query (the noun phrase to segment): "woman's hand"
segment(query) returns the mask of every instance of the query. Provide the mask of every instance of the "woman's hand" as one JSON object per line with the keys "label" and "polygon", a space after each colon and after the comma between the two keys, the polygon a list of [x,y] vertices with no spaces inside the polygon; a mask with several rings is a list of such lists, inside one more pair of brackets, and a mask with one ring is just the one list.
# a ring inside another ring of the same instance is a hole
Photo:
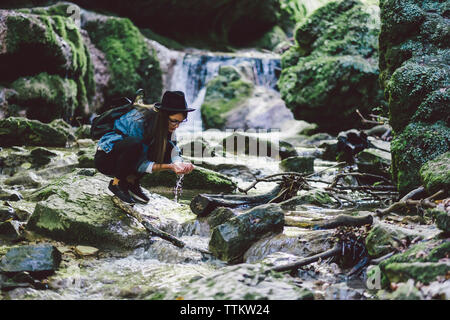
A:
{"label": "woman's hand", "polygon": [[174,163],[173,162],[173,166],[172,170],[177,174],[187,174],[191,172],[194,168],[194,165],[190,164],[192,163],[187,163],[178,162]]}

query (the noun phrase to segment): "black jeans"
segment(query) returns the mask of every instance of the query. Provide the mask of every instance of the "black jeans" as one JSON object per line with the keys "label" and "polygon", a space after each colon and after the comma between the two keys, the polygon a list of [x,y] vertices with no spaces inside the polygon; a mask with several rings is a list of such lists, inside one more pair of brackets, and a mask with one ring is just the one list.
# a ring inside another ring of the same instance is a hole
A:
{"label": "black jeans", "polygon": [[121,180],[125,181],[126,177],[131,175],[136,177],[138,181],[144,174],[136,171],[142,160],[143,147],[140,139],[133,137],[125,137],[124,139],[116,142],[112,150],[108,154],[99,148],[95,155],[95,167],[102,173],[108,176],[117,178]]}

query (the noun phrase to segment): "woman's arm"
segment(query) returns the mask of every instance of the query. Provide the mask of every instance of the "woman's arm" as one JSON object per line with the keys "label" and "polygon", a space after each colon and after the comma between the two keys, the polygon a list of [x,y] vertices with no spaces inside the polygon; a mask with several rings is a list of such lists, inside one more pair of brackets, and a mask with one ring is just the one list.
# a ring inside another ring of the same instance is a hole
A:
{"label": "woman's arm", "polygon": [[174,165],[172,163],[170,164],[155,164],[157,163],[153,164],[152,170],[153,172],[155,171],[172,170],[174,169]]}

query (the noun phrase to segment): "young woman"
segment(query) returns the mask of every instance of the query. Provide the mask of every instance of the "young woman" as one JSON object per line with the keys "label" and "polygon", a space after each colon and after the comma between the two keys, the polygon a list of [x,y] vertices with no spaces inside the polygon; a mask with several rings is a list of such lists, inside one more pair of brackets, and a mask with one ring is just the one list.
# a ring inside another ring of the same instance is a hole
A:
{"label": "young woman", "polygon": [[149,200],[139,185],[139,180],[144,174],[162,170],[171,170],[177,174],[189,174],[195,167],[191,164],[182,162],[179,149],[176,145],[175,131],[181,123],[187,121],[187,113],[196,110],[188,107],[183,92],[179,91],[166,91],[162,98],[162,102],[151,105],[144,105],[142,101],[135,101],[133,109],[115,121],[114,126],[114,131],[106,133],[100,138],[95,158],[95,166],[100,172],[113,178],[109,185],[109,190],[123,201],[130,203],[141,202],[148,202]]}

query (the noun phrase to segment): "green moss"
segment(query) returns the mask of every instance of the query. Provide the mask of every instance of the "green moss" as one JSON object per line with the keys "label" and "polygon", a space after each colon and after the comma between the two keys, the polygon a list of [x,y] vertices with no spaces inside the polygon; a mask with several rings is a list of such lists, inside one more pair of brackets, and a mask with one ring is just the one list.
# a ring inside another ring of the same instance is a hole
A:
{"label": "green moss", "polygon": [[[10,78],[16,79],[24,74],[32,74],[47,73],[53,76],[60,75],[65,82],[76,81],[75,102],[71,102],[72,96],[68,96],[68,100],[58,104],[62,105],[64,116],[67,119],[75,115],[86,115],[85,107],[95,91],[94,72],[88,49],[85,45],[79,29],[74,26],[72,19],[62,15],[50,15],[51,11],[41,10],[32,12],[39,15],[15,16],[11,15],[6,17],[6,23],[8,30],[6,39],[7,53],[19,55],[26,61],[35,61],[35,64],[28,66],[28,62],[16,68],[11,66]],[[19,102],[23,106],[27,107],[37,101],[27,101],[19,94]],[[38,119],[46,118],[46,109],[41,112],[36,112],[38,116],[31,115]],[[50,120],[63,115],[49,114],[47,118],[52,117]],[[70,108],[70,112],[66,109],[66,104],[73,104]],[[80,110],[76,110],[78,106],[84,106]],[[58,85],[55,90],[61,90]]]}
{"label": "green moss", "polygon": [[384,271],[388,278],[390,282],[404,282],[411,278],[417,281],[419,281],[425,284],[429,283],[435,280],[439,276],[446,276],[447,273],[450,272],[450,264],[444,262],[440,263],[426,263],[416,262],[414,263],[392,263],[386,266]]}
{"label": "green moss", "polygon": [[342,130],[352,128],[358,120],[355,111],[357,109],[364,113],[368,113],[381,92],[377,84],[378,78],[378,71],[376,65],[371,64],[359,56],[325,56],[300,58],[297,65],[283,69],[278,83],[281,95],[286,104],[293,112],[296,118],[316,123],[324,130],[336,133]]}
{"label": "green moss", "polygon": [[437,122],[436,124],[430,125],[419,123],[412,123],[408,125],[404,131],[393,139],[391,143],[392,163],[392,170],[393,180],[397,183],[397,187],[400,193],[404,194],[421,185],[422,183],[419,171],[423,164],[450,150],[450,130],[443,122]]}
{"label": "green moss", "polygon": [[41,73],[35,76],[20,78],[11,84],[11,88],[18,92],[17,101],[23,106],[28,107],[27,114],[28,118],[34,118],[44,122],[48,122],[56,118],[63,118],[67,120],[73,115],[74,111],[78,105],[77,94],[77,87],[75,81],[55,75],[50,75],[46,73]]}
{"label": "green moss", "polygon": [[254,88],[253,84],[243,79],[237,70],[233,67],[220,67],[219,75],[208,82],[204,101],[201,108],[201,114],[205,129],[216,128],[220,129],[224,127],[226,121],[225,114],[229,111],[237,107],[250,97]]}
{"label": "green moss", "polygon": [[[396,132],[401,132],[408,124],[420,105],[422,104],[422,110],[427,106],[421,103],[427,98],[426,97],[435,90],[449,86],[450,84],[448,77],[449,67],[444,63],[429,63],[425,65],[421,62],[408,62],[394,72],[390,80],[387,85],[387,89],[389,97],[389,102],[390,124]],[[426,59],[429,61],[432,57]]]}
{"label": "green moss", "polygon": [[426,163],[421,167],[420,172],[421,179],[425,188],[430,195],[440,190],[445,190],[448,194],[448,190],[450,190],[450,152],[447,152],[431,160]]}
{"label": "green moss", "polygon": [[110,82],[106,90],[105,94],[107,98],[115,98],[125,96],[133,97],[138,87],[142,88],[146,91],[146,96],[150,102],[159,101],[162,91],[162,77],[159,62],[154,51],[149,49],[142,35],[129,19],[110,17],[106,21],[98,22],[88,22],[85,27],[95,45],[104,52],[109,65],[111,76]]}

